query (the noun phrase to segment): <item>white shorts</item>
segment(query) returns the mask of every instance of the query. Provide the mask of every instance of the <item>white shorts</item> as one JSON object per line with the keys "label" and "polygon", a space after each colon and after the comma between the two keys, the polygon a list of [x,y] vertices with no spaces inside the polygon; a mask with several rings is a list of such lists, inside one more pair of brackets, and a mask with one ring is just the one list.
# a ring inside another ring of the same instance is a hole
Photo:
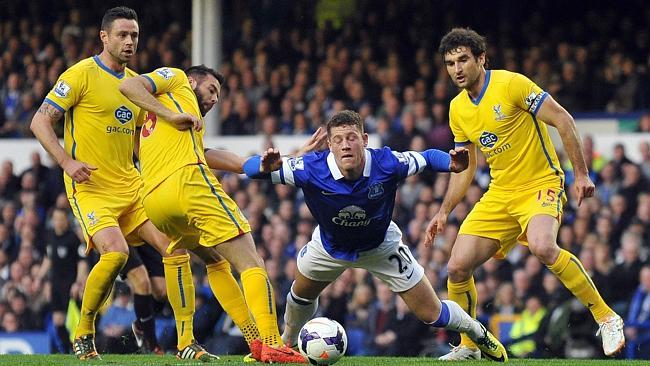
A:
{"label": "white shorts", "polygon": [[348,268],[362,268],[367,270],[385,283],[395,292],[402,292],[410,289],[420,282],[424,275],[424,269],[414,258],[409,248],[401,242],[402,233],[396,224],[391,221],[384,240],[377,248],[359,253],[357,261],[353,262],[334,258],[327,253],[321,242],[319,226],[315,228],[310,242],[299,251],[297,258],[297,266],[300,273],[311,280],[325,282],[332,282],[337,279],[342,272]]}

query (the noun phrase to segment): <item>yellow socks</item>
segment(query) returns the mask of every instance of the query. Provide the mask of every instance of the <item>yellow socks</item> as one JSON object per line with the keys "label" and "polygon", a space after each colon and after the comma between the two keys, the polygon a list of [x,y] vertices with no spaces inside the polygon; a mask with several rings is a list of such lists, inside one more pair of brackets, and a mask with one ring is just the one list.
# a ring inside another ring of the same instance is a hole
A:
{"label": "yellow socks", "polygon": [[195,290],[190,265],[190,256],[186,254],[163,258],[166,285],[168,298],[174,313],[178,337],[178,349],[181,350],[191,344],[194,338],[193,333],[193,317],[195,309]]}
{"label": "yellow socks", "polygon": [[264,269],[259,267],[255,267],[241,272],[241,279],[245,298],[256,323],[263,343],[272,346],[278,345],[282,342],[279,332],[274,295],[272,286]]}
{"label": "yellow socks", "polygon": [[614,312],[604,301],[600,295],[593,282],[586,272],[579,259],[569,252],[562,248],[556,262],[548,267],[561,281],[591,312],[595,320],[599,323],[603,322]]}
{"label": "yellow socks", "polygon": [[[448,289],[448,298],[456,303],[473,318],[476,318],[477,292],[473,276],[465,282],[453,283],[449,279],[447,285]],[[476,344],[465,334],[461,332],[461,340],[460,344],[470,348],[477,348]]]}
{"label": "yellow socks", "polygon": [[109,252],[100,256],[98,263],[93,267],[88,276],[85,289],[83,296],[79,322],[76,329],[75,338],[85,335],[91,334],[95,335],[95,322],[96,314],[111,292],[114,280],[125,264],[128,258],[128,254],[119,252]]}
{"label": "yellow socks", "polygon": [[225,260],[220,261],[206,266],[208,280],[212,291],[222,307],[240,329],[246,341],[249,345],[256,339],[260,337],[258,329],[250,315],[249,310],[240,287],[232,274],[230,264]]}

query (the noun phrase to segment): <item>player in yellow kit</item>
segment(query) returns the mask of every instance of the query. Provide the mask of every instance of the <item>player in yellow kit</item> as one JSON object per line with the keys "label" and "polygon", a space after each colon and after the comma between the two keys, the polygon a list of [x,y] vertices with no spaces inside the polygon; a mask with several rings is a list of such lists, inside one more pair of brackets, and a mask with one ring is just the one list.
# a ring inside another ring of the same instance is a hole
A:
{"label": "player in yellow kit", "polygon": [[[251,347],[253,357],[262,362],[287,363],[306,362],[305,358],[290,348],[281,344],[272,286],[268,278],[263,261],[257,254],[248,222],[234,202],[224,191],[206,163],[203,141],[202,117],[217,103],[224,77],[213,70],[201,65],[192,67],[185,71],[166,67],[123,82],[119,90],[143,110],[143,124],[140,143],[140,159],[144,184],[144,206],[152,222],[172,240],[168,252],[178,249],[190,249],[201,251],[212,251],[224,258],[240,273],[243,291],[233,291],[226,299],[239,299],[240,305],[226,309],[236,322],[249,321],[249,308],[261,337],[261,347]],[[177,285],[181,290],[181,298],[169,300],[185,302],[182,289],[193,285],[190,269],[169,265],[165,261],[165,271],[177,273]],[[182,313],[176,315],[176,321],[184,321],[186,316]]]}
{"label": "player in yellow kit", "polygon": [[[468,148],[470,152],[470,168],[463,172],[452,174],[448,190],[440,209],[427,228],[426,244],[430,246],[435,236],[443,230],[448,215],[464,195],[475,174],[477,147],[484,154],[490,167],[491,181],[489,188],[461,225],[448,262],[448,298],[457,302],[471,315],[475,317],[477,296],[472,272],[491,257],[503,258],[518,241],[527,244],[530,249],[591,312],[598,323],[605,355],[610,356],[620,351],[624,344],[623,321],[603,300],[579,260],[571,253],[558,247],[556,239],[566,197],[564,189],[564,175],[548,133],[547,124],[557,128],[574,169],[578,203],[594,194],[594,185],[590,179],[573,118],[549,95],[523,75],[503,70],[486,70],[486,43],[484,38],[471,29],[455,28],[442,38],[440,48],[449,74],[453,82],[463,90],[451,101],[449,118],[456,145]],[[447,360],[473,359],[482,356],[475,345],[463,334],[460,345],[441,358]]]}
{"label": "player in yellow kit", "polygon": [[[93,359],[100,358],[94,346],[95,320],[97,312],[110,293],[115,277],[128,260],[129,244],[141,244],[143,239],[158,249],[168,247],[169,241],[147,218],[142,203],[142,181],[133,163],[137,118],[140,109],[117,91],[120,82],[137,74],[124,67],[137,50],[139,31],[136,12],[125,7],[117,7],[108,10],[103,17],[100,35],[104,48],[101,54],[81,61],[62,74],[33,119],[31,128],[38,140],[64,170],[66,189],[72,209],[82,228],[89,250],[94,247],[100,254],[100,260],[89,273],[82,301],[80,320],[75,333],[74,352],[81,359]],[[52,127],[61,117],[65,112],[65,147],[61,147]],[[213,358],[194,341],[187,346],[189,355],[205,358]],[[189,266],[189,257],[184,260]]]}

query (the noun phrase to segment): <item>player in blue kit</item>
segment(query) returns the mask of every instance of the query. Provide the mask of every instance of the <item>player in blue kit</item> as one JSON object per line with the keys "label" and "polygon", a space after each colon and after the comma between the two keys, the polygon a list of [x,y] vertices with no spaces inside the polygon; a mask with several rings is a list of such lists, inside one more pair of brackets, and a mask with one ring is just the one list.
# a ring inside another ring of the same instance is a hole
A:
{"label": "player in blue kit", "polygon": [[262,157],[257,156],[247,159],[243,169],[249,177],[271,179],[273,183],[287,184],[302,188],[306,203],[319,225],[314,231],[311,240],[298,254],[296,278],[288,295],[285,313],[285,326],[282,341],[292,345],[296,344],[300,329],[313,315],[317,309],[319,293],[349,267],[364,268],[383,281],[400,296],[419,319],[430,325],[467,333],[478,343],[481,350],[489,358],[500,361],[507,361],[507,354],[500,342],[477,321],[473,319],[455,302],[439,300],[419,263],[414,260],[409,248],[401,242],[401,231],[391,219],[398,184],[409,176],[421,173],[427,167],[434,170],[460,172],[468,167],[468,151],[462,147],[449,153],[433,149],[420,152],[394,152],[389,148],[367,149],[368,136],[363,130],[363,124],[358,113],[351,111],[343,111],[334,115],[327,123],[327,139],[329,150],[314,152],[298,158],[282,158],[280,169],[269,173],[260,173],[260,166],[281,158],[277,151],[269,150]]}

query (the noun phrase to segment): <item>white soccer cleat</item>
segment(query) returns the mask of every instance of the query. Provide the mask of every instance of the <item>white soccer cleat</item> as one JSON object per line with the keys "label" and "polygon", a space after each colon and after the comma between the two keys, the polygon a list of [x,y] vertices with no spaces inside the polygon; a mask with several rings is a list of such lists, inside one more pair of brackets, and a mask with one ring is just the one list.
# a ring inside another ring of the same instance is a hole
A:
{"label": "white soccer cleat", "polygon": [[604,354],[607,356],[613,356],[622,350],[625,344],[624,327],[623,319],[618,315],[614,315],[604,322],[600,324],[596,335],[601,335]]}
{"label": "white soccer cleat", "polygon": [[448,353],[438,358],[438,360],[449,361],[476,360],[481,359],[481,350],[477,349],[470,348],[464,345],[460,345],[454,348]]}

